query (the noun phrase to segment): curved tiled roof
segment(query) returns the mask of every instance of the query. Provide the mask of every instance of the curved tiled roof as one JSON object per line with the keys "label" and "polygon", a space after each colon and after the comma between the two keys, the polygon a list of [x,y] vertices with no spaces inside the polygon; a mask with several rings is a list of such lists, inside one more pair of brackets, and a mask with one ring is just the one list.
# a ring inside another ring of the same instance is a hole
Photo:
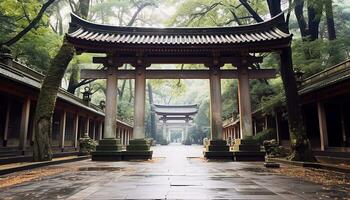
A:
{"label": "curved tiled roof", "polygon": [[281,44],[289,45],[292,35],[284,32],[277,27],[283,21],[283,12],[281,14],[267,21],[251,25],[231,27],[188,28],[158,28],[136,27],[128,27],[104,25],[92,23],[80,18],[72,13],[71,17],[70,30],[67,36],[68,41],[77,45],[83,44],[114,45],[128,45],[135,46],[142,45],[179,46],[224,45],[255,44],[274,41],[283,41]]}
{"label": "curved tiled roof", "polygon": [[184,117],[187,115],[193,115],[197,113],[198,111],[198,107],[196,104],[190,105],[162,105],[154,104],[154,111],[159,115],[175,115],[180,117]]}

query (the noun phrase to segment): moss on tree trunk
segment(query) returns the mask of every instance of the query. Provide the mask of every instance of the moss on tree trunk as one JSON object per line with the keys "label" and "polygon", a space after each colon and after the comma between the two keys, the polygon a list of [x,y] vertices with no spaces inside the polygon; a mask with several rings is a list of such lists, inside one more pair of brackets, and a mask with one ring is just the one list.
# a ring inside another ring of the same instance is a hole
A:
{"label": "moss on tree trunk", "polygon": [[70,44],[64,39],[63,43],[58,53],[52,61],[45,78],[42,84],[41,90],[37,101],[37,105],[35,113],[34,122],[34,135],[35,133],[34,142],[33,157],[34,161],[38,161],[51,160],[52,158],[51,142],[52,128],[52,118],[54,111],[57,97],[57,93],[61,83],[63,77],[69,63],[72,59],[74,55],[75,51],[74,47]]}
{"label": "moss on tree trunk", "polygon": [[289,158],[295,161],[315,161],[311,148],[303,123],[301,112],[301,108],[296,82],[294,75],[292,60],[292,53],[290,47],[282,50],[281,57],[281,75],[285,91],[287,103],[288,118],[291,146],[292,153]]}

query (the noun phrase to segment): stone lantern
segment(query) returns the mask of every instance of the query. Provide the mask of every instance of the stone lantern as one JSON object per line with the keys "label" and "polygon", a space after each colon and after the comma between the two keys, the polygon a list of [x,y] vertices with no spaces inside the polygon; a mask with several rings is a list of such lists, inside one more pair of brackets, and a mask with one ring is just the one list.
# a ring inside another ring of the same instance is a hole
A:
{"label": "stone lantern", "polygon": [[11,49],[7,46],[4,45],[0,47],[0,63],[4,63],[6,65],[11,67],[12,66],[12,62],[13,58],[11,53]]}
{"label": "stone lantern", "polygon": [[91,94],[92,96],[91,88],[87,86],[84,88],[84,92],[82,92],[83,96],[83,101],[87,102],[88,104],[91,100]]}

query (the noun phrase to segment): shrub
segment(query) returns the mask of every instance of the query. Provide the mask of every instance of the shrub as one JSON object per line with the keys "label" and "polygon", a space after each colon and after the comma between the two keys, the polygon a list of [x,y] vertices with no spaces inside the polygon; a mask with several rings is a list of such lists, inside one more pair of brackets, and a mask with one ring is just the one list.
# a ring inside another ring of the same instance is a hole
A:
{"label": "shrub", "polygon": [[287,157],[290,153],[289,149],[286,148],[282,146],[279,146],[279,145],[275,139],[271,140],[265,140],[263,143],[266,153],[269,157]]}
{"label": "shrub", "polygon": [[256,134],[253,138],[255,140],[260,144],[262,145],[265,140],[271,140],[275,138],[276,134],[275,129],[269,128],[267,129],[266,129]]}
{"label": "shrub", "polygon": [[83,137],[79,139],[79,155],[89,155],[91,152],[96,150],[97,143],[87,135],[84,135]]}

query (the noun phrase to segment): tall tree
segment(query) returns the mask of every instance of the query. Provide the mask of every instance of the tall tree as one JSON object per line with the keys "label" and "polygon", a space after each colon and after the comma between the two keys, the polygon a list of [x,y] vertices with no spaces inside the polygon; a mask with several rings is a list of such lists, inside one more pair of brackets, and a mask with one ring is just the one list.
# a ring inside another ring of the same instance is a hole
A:
{"label": "tall tree", "polygon": [[[50,64],[49,69],[45,77],[41,87],[37,102],[34,119],[34,137],[33,160],[38,161],[51,160],[52,158],[51,142],[52,128],[52,119],[56,102],[58,90],[60,86],[63,77],[68,65],[72,59],[75,53],[74,47],[64,38],[63,43],[59,51]],[[88,9],[89,2],[86,0],[80,0],[78,5],[77,14],[84,18],[87,18]]]}

